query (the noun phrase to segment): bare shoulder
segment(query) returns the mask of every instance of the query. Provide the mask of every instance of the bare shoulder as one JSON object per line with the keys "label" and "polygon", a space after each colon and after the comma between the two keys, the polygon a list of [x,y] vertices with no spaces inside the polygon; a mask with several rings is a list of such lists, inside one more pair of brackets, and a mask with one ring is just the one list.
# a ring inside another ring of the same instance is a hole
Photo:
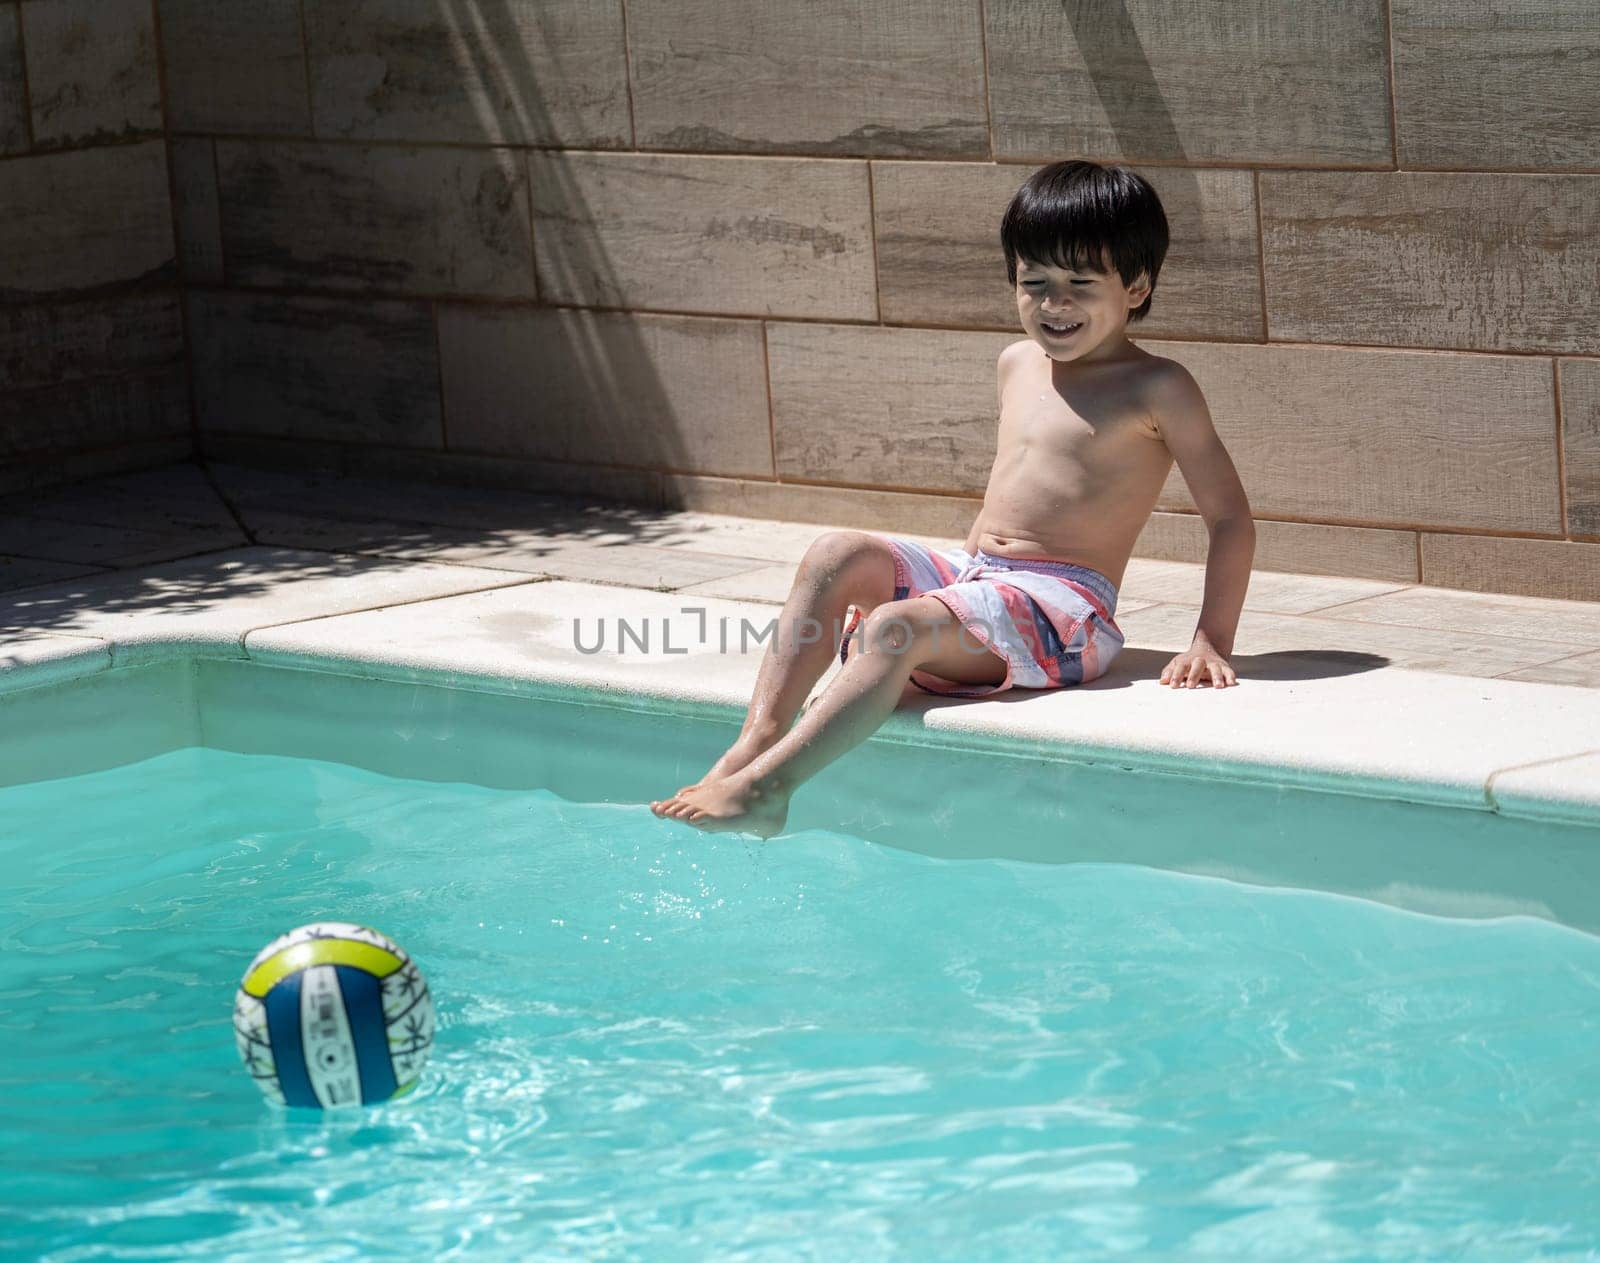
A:
{"label": "bare shoulder", "polygon": [[1139,387],[1150,422],[1163,435],[1171,429],[1200,421],[1209,422],[1209,414],[1202,389],[1190,371],[1181,362],[1162,356],[1151,355],[1136,368]]}
{"label": "bare shoulder", "polygon": [[1031,339],[1024,338],[1009,343],[1001,351],[998,358],[997,369],[1002,378],[1024,361],[1035,347]]}

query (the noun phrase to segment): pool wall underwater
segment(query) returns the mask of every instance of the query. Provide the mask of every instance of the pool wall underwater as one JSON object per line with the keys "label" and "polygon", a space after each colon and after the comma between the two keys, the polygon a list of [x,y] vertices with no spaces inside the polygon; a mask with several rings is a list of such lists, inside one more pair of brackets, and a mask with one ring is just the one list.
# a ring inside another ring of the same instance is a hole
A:
{"label": "pool wall underwater", "polygon": [[[1486,794],[1475,801],[1447,787],[1360,777],[1318,786],[1301,770],[1166,761],[1141,753],[1078,749],[987,734],[908,732],[904,725],[885,729],[800,789],[793,801],[786,833],[818,827],[937,857],[1130,863],[1269,886],[1286,886],[1360,897],[1420,912],[1468,918],[1526,915],[1600,932],[1600,818],[1568,806],[1565,819],[1506,809]],[[544,788],[573,801],[644,805],[702,774],[737,730],[738,714],[722,705],[628,695],[581,686],[504,688],[370,678],[339,662],[274,667],[245,660],[175,655],[160,661],[0,693],[0,785],[45,780],[123,765],[185,747],[329,760],[399,777],[513,789]]]}

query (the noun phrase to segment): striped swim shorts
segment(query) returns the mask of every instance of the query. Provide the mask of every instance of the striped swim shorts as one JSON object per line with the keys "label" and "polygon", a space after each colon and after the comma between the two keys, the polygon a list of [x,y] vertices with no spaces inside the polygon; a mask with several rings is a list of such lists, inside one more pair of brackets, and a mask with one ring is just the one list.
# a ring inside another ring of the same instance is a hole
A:
{"label": "striped swim shorts", "polygon": [[[906,538],[883,536],[895,560],[895,601],[929,594],[944,603],[973,636],[1006,660],[1005,680],[996,685],[967,685],[913,669],[910,680],[924,691],[944,696],[979,697],[1012,688],[1054,689],[1088,682],[1105,673],[1123,645],[1124,635],[1113,620],[1118,592],[1108,578],[1091,568],[1053,560],[996,556],[980,548],[975,556],[961,547],[938,550]],[[840,662],[847,661],[850,639],[864,617],[853,605],[840,648]]]}

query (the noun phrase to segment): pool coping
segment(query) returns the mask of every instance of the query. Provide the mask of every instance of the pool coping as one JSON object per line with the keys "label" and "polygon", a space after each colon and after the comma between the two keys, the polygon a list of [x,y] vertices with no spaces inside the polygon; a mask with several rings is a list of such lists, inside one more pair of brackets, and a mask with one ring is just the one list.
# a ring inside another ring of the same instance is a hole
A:
{"label": "pool coping", "polygon": [[[322,567],[307,590],[288,580],[254,585],[247,599],[218,595],[207,608],[175,615],[155,602],[147,613],[118,608],[115,600],[73,621],[11,634],[0,650],[0,706],[6,694],[176,658],[241,658],[266,665],[732,721],[742,720],[763,646],[720,652],[704,643],[708,620],[746,619],[755,629],[771,625],[777,613],[766,603],[655,592],[456,565],[375,561],[330,574]],[[990,700],[949,701],[909,691],[873,740],[953,746],[978,752],[1103,764],[1191,777],[1213,777],[1476,809],[1557,822],[1600,827],[1600,691],[1576,687],[1395,669],[1347,670],[1334,665],[1326,673],[1248,680],[1227,690],[1175,690],[1130,673],[1055,692],[1016,691]],[[608,616],[677,627],[678,644],[635,656],[577,650],[579,623]],[[290,564],[300,555],[283,550],[240,549],[157,569],[191,578],[263,561]],[[688,643],[698,620],[702,644]]]}

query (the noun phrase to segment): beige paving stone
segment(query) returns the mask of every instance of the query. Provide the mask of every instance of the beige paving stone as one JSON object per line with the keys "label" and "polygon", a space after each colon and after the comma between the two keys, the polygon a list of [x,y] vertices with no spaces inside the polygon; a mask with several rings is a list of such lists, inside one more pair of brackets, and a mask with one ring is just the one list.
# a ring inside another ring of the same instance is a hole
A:
{"label": "beige paving stone", "polygon": [[24,89],[24,72],[20,28],[19,6],[15,3],[0,3],[0,154],[20,152],[27,149],[29,144],[29,122]]}
{"label": "beige paving stone", "polygon": [[545,531],[571,540],[609,538],[612,526],[630,533],[614,537],[624,543],[636,533],[631,523],[656,520],[658,511],[630,506],[607,506],[582,499],[422,481],[261,469],[218,462],[210,470],[249,524],[260,527],[270,516],[345,520],[361,527],[383,528],[408,524],[433,524],[479,531]]}
{"label": "beige paving stone", "polygon": [[1174,6],[1162,0],[1132,0],[1114,7],[1065,5],[1049,0],[1010,0],[985,7],[992,126],[996,157],[1051,160],[1060,156],[1064,144],[1081,157],[1176,160],[1186,163],[1288,163],[1336,166],[1377,166],[1391,163],[1386,16],[1381,0],[1320,6],[1312,13],[1292,0],[1247,0],[1219,6]]}
{"label": "beige paving stone", "polygon": [[[83,677],[107,669],[111,664],[111,646],[102,639],[60,635],[38,635],[21,637],[8,637],[0,647],[0,693],[52,684]],[[6,583],[4,563],[0,558],[0,586]]]}
{"label": "beige paving stone", "polygon": [[867,163],[838,160],[534,151],[529,154],[540,297],[549,302],[720,314],[874,320],[876,316]]}
{"label": "beige paving stone", "polygon": [[774,437],[780,476],[982,492],[993,462],[998,421],[996,364],[1000,351],[1016,339],[1015,335],[812,324],[772,324],[767,334]]}
{"label": "beige paving stone", "polygon": [[49,561],[116,567],[150,564],[241,545],[247,542],[235,526],[200,528],[178,532],[150,530],[79,521],[67,521],[7,514],[0,508],[0,552]]}
{"label": "beige paving stone", "polygon": [[763,336],[760,322],[525,308],[440,305],[438,323],[446,423],[453,450],[703,471],[728,475],[773,474]]}
{"label": "beige paving stone", "polygon": [[448,554],[460,547],[480,547],[496,533],[487,528],[471,530],[424,523],[377,519],[350,520],[318,517],[306,514],[254,509],[243,513],[257,544],[335,552],[363,553],[420,560],[450,560]]}
{"label": "beige paving stone", "polygon": [[419,148],[225,140],[216,142],[222,233],[231,284],[514,298],[534,296],[526,175],[520,154],[506,149]]}
{"label": "beige paving stone", "polygon": [[184,350],[179,295],[168,290],[58,303],[36,303],[15,307],[0,306],[0,390],[24,390],[59,385],[92,377],[120,375],[146,369],[183,364]]}
{"label": "beige paving stone", "polygon": [[[1255,569],[1412,583],[1418,580],[1416,532],[1266,520],[1256,520]],[[1204,521],[1197,514],[1154,513],[1136,544],[1136,556],[1161,560],[1204,563],[1210,542]]]}
{"label": "beige paving stone", "polygon": [[1588,543],[1422,533],[1422,580],[1427,586],[1481,591],[1487,588],[1499,593],[1590,602],[1600,601],[1600,542]]}
{"label": "beige paving stone", "polygon": [[760,560],[658,548],[634,544],[593,544],[517,553],[498,549],[481,549],[477,555],[479,565],[514,565],[529,572],[588,582],[673,590],[713,578],[720,578],[761,568]]}
{"label": "beige paving stone", "polygon": [[[1144,344],[1144,349],[1184,363],[1201,385],[1218,432],[1228,447],[1256,514],[1359,524],[1559,532],[1553,404],[1548,364],[1526,357],[1165,342]],[[1174,465],[1158,506],[1165,510],[1194,508],[1180,469]]]}
{"label": "beige paving stone", "polygon": [[616,531],[610,538],[583,539],[573,532],[542,533],[523,530],[477,529],[393,522],[355,522],[307,518],[289,514],[254,514],[252,523],[260,543],[467,565],[531,575],[554,575],[579,580],[649,588],[682,586],[741,573],[764,566],[763,559],[719,554],[687,548],[665,548],[640,543]]}
{"label": "beige paving stone", "polygon": [[[872,163],[873,200],[880,296],[884,321],[911,324],[953,324],[1012,329],[1018,327],[1016,292],[1008,282],[997,230],[1006,204],[1034,168],[1032,164],[877,162]],[[1156,189],[1166,210],[1173,238],[1149,315],[1131,328],[1139,336],[1184,336],[1259,338],[1263,331],[1253,179],[1248,171],[1181,168],[1136,168]]]}
{"label": "beige paving stone", "polygon": [[0,457],[53,458],[55,454],[79,448],[110,447],[183,436],[185,448],[190,427],[187,372],[181,364],[128,377],[71,382],[57,387],[12,394],[0,392]]}
{"label": "beige paving stone", "polygon": [[[1283,573],[1257,569],[1251,575],[1243,607],[1249,610],[1288,614],[1308,613],[1398,589],[1404,585],[1359,579]],[[1129,562],[1119,595],[1152,603],[1172,603],[1199,606],[1204,598],[1205,567],[1201,565],[1134,559]]]}
{"label": "beige paving stone", "polygon": [[0,516],[15,515],[81,525],[96,524],[128,531],[143,530],[166,534],[188,534],[232,529],[236,522],[202,471],[193,461],[124,473],[118,473],[17,494],[0,502]]}
{"label": "beige paving stone", "polygon": [[8,249],[0,256],[0,302],[45,298],[120,283],[169,284],[176,280],[176,259],[164,143],[158,140],[13,159],[6,164],[6,179],[0,182],[0,223],[4,223]]}
{"label": "beige paving stone", "polygon": [[790,562],[778,565],[766,566],[735,575],[683,586],[679,591],[686,595],[709,596],[735,600],[781,605],[787,601],[796,573],[796,566]]}
{"label": "beige paving stone", "polygon": [[1569,643],[1574,654],[1584,647],[1600,647],[1600,611],[1594,603],[1489,593],[1462,592],[1433,587],[1419,587],[1364,599],[1325,613],[1326,618],[1447,631],[1466,628],[1493,646],[1507,647],[1515,641],[1534,640]]}
{"label": "beige paving stone", "polygon": [[1517,680],[1523,680],[1600,689],[1600,652],[1588,652],[1522,669],[1504,673],[1502,678]]}
{"label": "beige paving stone", "polygon": [[246,548],[76,583],[55,584],[0,597],[0,633],[41,632],[97,637],[113,642],[113,664],[123,666],[185,652],[242,657],[244,633],[261,627],[528,581],[523,575],[465,567],[396,562],[267,548]]}
{"label": "beige paving stone", "polygon": [[168,125],[179,132],[309,135],[310,114],[299,0],[157,0],[165,65]]}
{"label": "beige paving stone", "polygon": [[1557,360],[1561,406],[1567,526],[1573,533],[1600,537],[1600,360]]}
{"label": "beige paving stone", "polygon": [[717,0],[632,0],[627,9],[633,100],[641,147],[706,151],[785,151],[841,155],[886,154],[988,157],[982,34],[977,7],[932,0],[905,0],[890,6],[870,0],[830,0],[825,16],[772,0],[755,0],[739,7],[737,19]]}
{"label": "beige paving stone", "polygon": [[[1489,677],[1567,657],[1582,647],[1580,642],[1554,638],[1487,636],[1482,625],[1460,622],[1439,627],[1365,621],[1345,613],[1347,606],[1315,616],[1243,612],[1230,661],[1243,679],[1261,665],[1277,670],[1275,655],[1307,655],[1344,664],[1346,670],[1370,670],[1390,665],[1418,671]],[[1198,619],[1199,607],[1163,603],[1116,616],[1127,638],[1125,647],[1174,654],[1189,647]],[[1410,593],[1372,598],[1366,604],[1396,600]]]}
{"label": "beige paving stone", "polygon": [[1587,0],[1439,4],[1436,0],[1394,0],[1392,22],[1398,151],[1402,166],[1552,170],[1600,167],[1600,63],[1584,53],[1600,45],[1600,11]]}
{"label": "beige paving stone", "polygon": [[389,300],[345,300],[192,290],[189,297],[196,408],[201,428],[279,436],[350,440],[437,448],[444,442],[433,315],[427,303]]}
{"label": "beige paving stone", "polygon": [[650,541],[656,546],[757,558],[786,566],[791,575],[811,544],[829,529],[826,525],[745,518],[699,512],[665,511]]}
{"label": "beige paving stone", "polygon": [[563,146],[577,148],[625,148],[631,145],[622,4],[580,0],[525,1],[460,10],[400,0],[306,0],[305,13],[317,135],[394,140]]}
{"label": "beige paving stone", "polygon": [[[101,567],[69,563],[64,561],[27,556],[11,556],[0,553],[0,590],[18,589],[103,572]],[[0,650],[0,670],[5,670],[5,650]]]}
{"label": "beige paving stone", "polygon": [[157,62],[153,9],[148,0],[25,0],[21,7],[35,145],[40,148],[108,142],[163,129]]}
{"label": "beige paving stone", "polygon": [[1592,301],[1592,279],[1600,270],[1600,205],[1593,176],[1395,172],[1373,173],[1262,171],[1259,178],[1269,331],[1273,339],[1489,350],[1537,350],[1600,354],[1600,334],[1593,321],[1572,318]]}
{"label": "beige paving stone", "polygon": [[181,431],[170,435],[123,441],[111,447],[50,452],[44,459],[0,464],[0,496],[34,493],[81,479],[90,479],[134,469],[142,469],[191,458],[195,451],[191,433]]}
{"label": "beige paving stone", "polygon": [[214,141],[210,138],[175,137],[171,142],[179,248],[185,284],[220,284],[224,281],[219,198],[217,185]]}

